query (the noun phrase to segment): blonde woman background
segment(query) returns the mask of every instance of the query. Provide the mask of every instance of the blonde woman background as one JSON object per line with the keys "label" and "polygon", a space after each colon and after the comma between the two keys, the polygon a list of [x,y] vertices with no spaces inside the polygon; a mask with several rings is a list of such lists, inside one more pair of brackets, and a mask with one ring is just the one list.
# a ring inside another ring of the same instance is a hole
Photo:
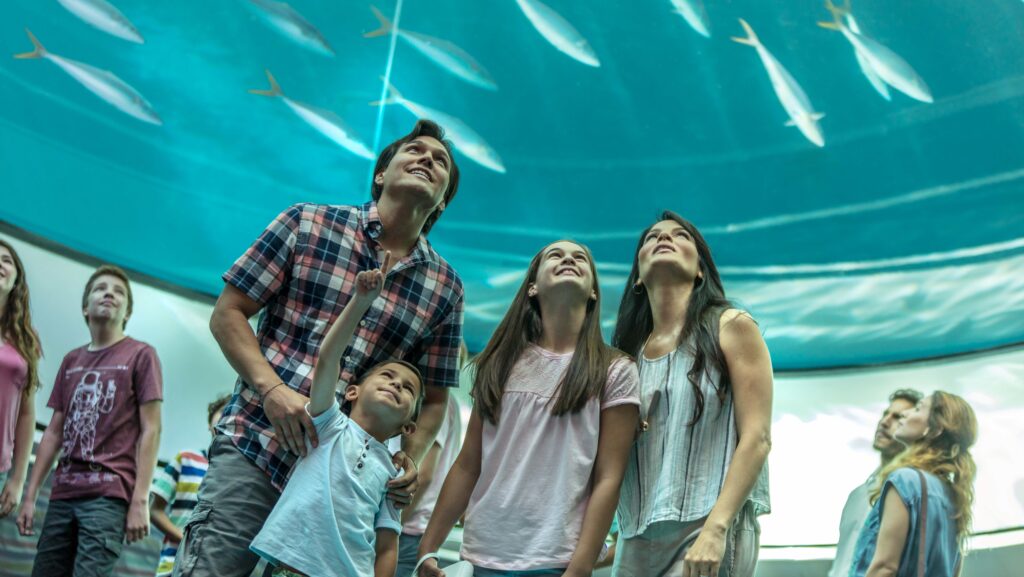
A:
{"label": "blonde woman background", "polygon": [[[864,525],[855,551],[851,577],[913,577],[919,574],[918,562],[922,554],[920,543],[921,531],[924,531],[924,574],[930,577],[950,577],[959,574],[965,540],[971,524],[976,465],[969,451],[977,437],[977,422],[973,409],[962,397],[937,390],[903,415],[893,435],[908,448],[879,473],[880,484],[870,493],[873,508]],[[926,503],[926,513],[922,514],[922,503]],[[928,488],[925,500],[924,485]]]}

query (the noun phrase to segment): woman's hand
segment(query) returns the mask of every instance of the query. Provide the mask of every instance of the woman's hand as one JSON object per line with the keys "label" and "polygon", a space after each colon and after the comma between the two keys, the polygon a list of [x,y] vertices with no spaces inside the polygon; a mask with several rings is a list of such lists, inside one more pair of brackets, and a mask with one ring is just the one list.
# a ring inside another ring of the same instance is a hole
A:
{"label": "woman's hand", "polygon": [[717,577],[725,553],[727,529],[716,527],[710,527],[706,523],[696,541],[689,549],[684,559],[683,577]]}

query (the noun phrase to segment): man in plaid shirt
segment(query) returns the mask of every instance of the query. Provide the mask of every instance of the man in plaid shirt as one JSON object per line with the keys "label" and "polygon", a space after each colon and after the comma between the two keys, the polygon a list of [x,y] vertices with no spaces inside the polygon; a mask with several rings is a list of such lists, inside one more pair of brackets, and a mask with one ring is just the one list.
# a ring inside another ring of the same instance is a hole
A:
{"label": "man in plaid shirt", "polygon": [[[306,454],[307,443],[317,446],[316,430],[305,408],[312,380],[312,370],[322,337],[350,298],[356,273],[377,267],[388,250],[396,264],[389,270],[382,294],[361,321],[341,368],[341,381],[347,383],[386,359],[403,359],[418,367],[428,387],[415,435],[403,438],[403,454],[396,455],[396,465],[405,469],[406,475],[392,482],[391,498],[401,505],[409,502],[415,483],[415,466],[439,429],[447,400],[447,388],[458,385],[458,348],[462,337],[463,289],[458,275],[433,249],[425,236],[457,192],[459,173],[441,128],[431,121],[419,121],[411,133],[389,145],[378,157],[371,189],[372,201],[360,206],[298,204],[283,211],[223,276],[226,283],[209,324],[227,359],[240,375],[210,450],[210,465],[175,561],[174,576],[245,577],[259,560],[248,548],[274,506],[298,456]],[[263,310],[255,336],[247,320]]]}

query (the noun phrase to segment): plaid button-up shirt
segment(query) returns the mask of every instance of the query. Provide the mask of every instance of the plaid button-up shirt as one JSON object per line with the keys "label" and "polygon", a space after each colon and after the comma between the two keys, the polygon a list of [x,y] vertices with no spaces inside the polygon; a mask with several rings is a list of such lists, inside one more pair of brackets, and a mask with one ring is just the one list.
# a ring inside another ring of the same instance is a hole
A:
{"label": "plaid button-up shirt", "polygon": [[[309,396],[314,364],[323,337],[350,298],[356,273],[379,267],[377,240],[383,228],[374,201],[358,207],[309,204],[293,205],[279,215],[222,278],[264,307],[256,335],[262,351],[283,382],[294,390]],[[463,287],[454,269],[434,251],[422,235],[412,252],[391,267],[381,294],[359,323],[353,341],[344,354],[340,378],[344,385],[389,358],[405,360],[418,367],[427,386],[458,387],[458,348],[462,337]],[[273,486],[282,489],[297,458],[278,443],[255,389],[239,377],[233,395],[217,428],[231,437],[237,448],[270,476]]]}

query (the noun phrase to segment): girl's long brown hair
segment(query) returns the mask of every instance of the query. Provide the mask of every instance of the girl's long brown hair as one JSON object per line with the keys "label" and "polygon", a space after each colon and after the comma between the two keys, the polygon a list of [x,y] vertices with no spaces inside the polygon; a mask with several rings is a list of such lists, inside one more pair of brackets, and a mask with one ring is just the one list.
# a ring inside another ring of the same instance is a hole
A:
{"label": "girl's long brown hair", "polygon": [[941,430],[940,434],[932,438],[924,438],[911,445],[888,465],[881,470],[878,476],[879,481],[870,494],[870,500],[873,505],[879,498],[886,479],[896,469],[907,467],[930,473],[939,478],[949,489],[952,498],[958,539],[962,548],[971,526],[974,495],[973,483],[976,473],[976,465],[969,449],[975,442],[977,435],[977,421],[973,409],[962,397],[937,390],[931,397],[932,402],[929,416],[928,427],[930,431]]}
{"label": "girl's long brown hair", "polygon": [[[507,312],[484,349],[472,362],[477,370],[472,391],[475,407],[483,418],[496,425],[501,409],[501,400],[509,377],[516,362],[531,343],[535,343],[541,336],[543,328],[539,303],[528,295],[530,285],[534,284],[543,254],[550,244],[535,255],[530,264],[527,274]],[[589,248],[573,241],[568,241],[581,247],[585,253],[592,275],[596,299],[588,299],[586,313],[572,358],[556,391],[556,399],[551,412],[557,416],[580,411],[590,399],[600,395],[607,381],[608,369],[613,361],[624,355],[604,342],[600,324],[600,287],[596,268]]]}
{"label": "girl's long brown hair", "polygon": [[7,242],[0,238],[0,245],[10,251],[17,273],[17,277],[7,300],[0,323],[0,334],[18,353],[28,364],[26,385],[23,392],[27,395],[39,386],[38,361],[42,353],[40,341],[31,321],[30,298],[24,267],[15,249]]}

